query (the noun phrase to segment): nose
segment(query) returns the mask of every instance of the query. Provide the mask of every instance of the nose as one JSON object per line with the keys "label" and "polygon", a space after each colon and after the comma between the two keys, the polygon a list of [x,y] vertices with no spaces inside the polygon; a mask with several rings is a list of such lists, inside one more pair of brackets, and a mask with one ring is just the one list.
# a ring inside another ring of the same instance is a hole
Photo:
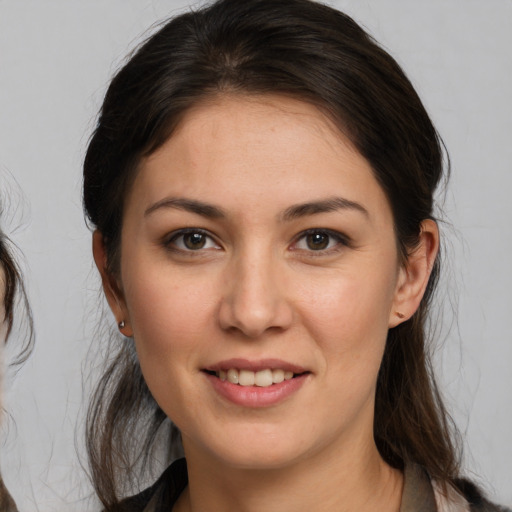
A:
{"label": "nose", "polygon": [[228,270],[219,311],[219,320],[221,328],[228,331],[236,331],[248,338],[256,338],[270,331],[284,331],[291,325],[293,317],[293,309],[284,291],[286,285],[275,261],[270,257],[255,254],[253,257],[242,257]]}

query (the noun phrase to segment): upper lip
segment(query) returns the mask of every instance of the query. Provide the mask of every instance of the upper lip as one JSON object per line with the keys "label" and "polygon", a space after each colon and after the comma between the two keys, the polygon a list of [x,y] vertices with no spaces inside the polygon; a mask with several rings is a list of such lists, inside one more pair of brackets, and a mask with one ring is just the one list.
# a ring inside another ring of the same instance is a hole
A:
{"label": "upper lip", "polygon": [[308,370],[300,366],[292,363],[277,359],[267,359],[253,360],[253,361],[241,358],[233,358],[231,359],[222,361],[208,366],[203,369],[206,371],[218,372],[222,370],[226,371],[230,369],[247,370],[255,372],[267,369],[281,369],[285,371],[290,371],[296,374],[304,373]]}

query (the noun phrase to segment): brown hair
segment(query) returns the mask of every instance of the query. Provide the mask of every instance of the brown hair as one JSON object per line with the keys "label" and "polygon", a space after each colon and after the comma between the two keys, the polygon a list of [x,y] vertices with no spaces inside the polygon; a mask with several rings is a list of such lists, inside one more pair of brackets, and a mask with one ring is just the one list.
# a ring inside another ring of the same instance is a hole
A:
{"label": "brown hair", "polygon": [[[90,221],[104,236],[109,271],[115,275],[119,268],[119,246],[123,215],[123,202],[141,159],[156,150],[173,132],[187,110],[207,96],[226,94],[281,94],[313,104],[332,119],[370,164],[392,207],[399,253],[404,260],[417,243],[422,220],[433,218],[433,195],[448,166],[440,139],[412,85],[394,59],[347,15],[321,4],[307,0],[220,0],[205,8],[175,17],[145,42],[114,77],[107,92],[84,162],[84,209]],[[419,309],[411,319],[389,331],[387,345],[378,379],[374,428],[374,436],[381,455],[391,466],[400,468],[410,460],[423,465],[440,483],[454,483],[460,469],[452,434],[452,427],[435,382],[427,346],[425,322],[439,274],[439,256]],[[161,426],[173,433],[171,424],[153,400],[141,374],[132,343],[126,341],[113,352],[89,409],[87,441],[93,480],[97,493],[107,510],[115,510],[121,483],[144,467]]]}
{"label": "brown hair", "polygon": [[8,343],[14,325],[16,301],[20,300],[25,311],[25,320],[27,328],[27,335],[23,337],[24,343],[18,348],[16,357],[12,365],[19,365],[23,364],[31,353],[33,345],[33,323],[31,311],[28,301],[26,292],[19,268],[15,260],[9,247],[9,240],[0,230],[0,267],[3,271],[3,283],[4,287],[3,294],[3,320],[7,325],[5,339],[0,340],[1,343]]}
{"label": "brown hair", "polygon": [[[6,323],[6,329],[5,338],[0,340],[0,345],[6,344],[10,338],[14,323],[14,314],[17,298],[22,302],[26,313],[25,318],[27,329],[27,334],[24,338],[24,343],[18,349],[18,354],[12,365],[20,365],[28,358],[32,350],[34,338],[33,337],[33,324],[31,312],[20,271],[16,262],[11,253],[8,239],[0,229],[0,270],[3,274],[0,280],[0,284],[3,288],[0,295],[3,300],[0,307],[4,310],[0,312],[0,321]],[[7,512],[16,512],[17,508],[14,502],[6,488],[0,474],[0,510]],[[3,358],[0,358],[0,380],[1,382],[3,375]],[[2,398],[0,395],[0,424],[2,413]],[[0,394],[2,392],[2,383],[0,382]],[[4,346],[0,346],[1,353]]]}

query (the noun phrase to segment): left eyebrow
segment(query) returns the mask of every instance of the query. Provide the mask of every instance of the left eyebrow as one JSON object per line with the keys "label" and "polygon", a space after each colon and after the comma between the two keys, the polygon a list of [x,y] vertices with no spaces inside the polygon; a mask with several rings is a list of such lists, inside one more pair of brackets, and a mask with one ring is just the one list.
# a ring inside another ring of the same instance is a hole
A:
{"label": "left eyebrow", "polygon": [[359,203],[340,197],[333,197],[322,200],[300,204],[289,206],[280,216],[283,221],[290,221],[302,217],[321,213],[338,211],[341,210],[351,210],[359,212],[369,217],[368,210]]}
{"label": "left eyebrow", "polygon": [[220,218],[225,217],[224,211],[218,207],[204,202],[191,199],[183,198],[168,197],[156,202],[144,211],[144,216],[147,216],[160,209],[177,209],[186,211],[200,215],[209,218]]}

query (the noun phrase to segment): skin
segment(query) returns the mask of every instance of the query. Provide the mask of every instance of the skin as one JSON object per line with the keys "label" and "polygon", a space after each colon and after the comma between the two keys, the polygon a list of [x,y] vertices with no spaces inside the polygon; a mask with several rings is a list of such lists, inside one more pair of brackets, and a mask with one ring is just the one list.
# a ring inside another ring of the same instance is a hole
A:
{"label": "skin", "polygon": [[[306,511],[399,510],[403,475],[383,463],[373,440],[374,389],[388,329],[408,319],[419,306],[438,247],[436,223],[424,221],[419,245],[404,266],[399,264],[390,206],[368,163],[314,106],[279,96],[216,98],[189,111],[172,137],[143,162],[126,199],[122,230],[120,274],[108,275],[101,233],[95,232],[93,250],[109,302],[117,321],[125,320],[124,335],[134,337],[141,368],[153,397],[181,430],[189,468],[189,485],[174,510]],[[222,398],[213,388],[203,369],[222,360],[240,357],[249,360],[276,358],[304,367],[309,373],[300,389],[274,406],[259,408],[241,407]],[[335,197],[344,199],[343,207],[321,212],[302,208],[302,215],[289,215],[294,206],[331,200]],[[200,229],[208,234],[200,250],[188,250],[178,231],[185,228]],[[176,199],[198,201],[222,210],[222,217],[212,217],[176,205]],[[313,229],[326,247],[320,249],[303,232]]]}

